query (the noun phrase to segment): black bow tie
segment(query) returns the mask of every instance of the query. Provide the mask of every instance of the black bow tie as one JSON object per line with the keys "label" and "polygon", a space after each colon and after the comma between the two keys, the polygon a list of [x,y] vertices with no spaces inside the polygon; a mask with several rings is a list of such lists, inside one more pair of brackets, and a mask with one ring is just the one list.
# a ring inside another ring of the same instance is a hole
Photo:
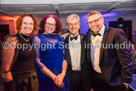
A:
{"label": "black bow tie", "polygon": [[78,35],[74,37],[71,37],[70,35],[70,39],[72,42],[73,39],[77,40],[78,36]]}
{"label": "black bow tie", "polygon": [[102,36],[101,35],[100,33],[94,34],[96,33],[92,33],[94,37],[98,35],[98,36]]}

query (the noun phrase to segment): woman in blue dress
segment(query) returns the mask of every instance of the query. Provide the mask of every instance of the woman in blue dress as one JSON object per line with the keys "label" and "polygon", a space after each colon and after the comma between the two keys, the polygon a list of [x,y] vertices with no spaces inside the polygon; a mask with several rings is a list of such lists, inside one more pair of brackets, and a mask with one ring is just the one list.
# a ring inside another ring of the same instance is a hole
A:
{"label": "woman in blue dress", "polygon": [[39,34],[34,37],[33,42],[36,50],[37,56],[36,60],[37,72],[38,77],[39,81],[39,91],[69,91],[69,84],[68,79],[66,75],[67,67],[67,61],[65,59],[64,51],[64,47],[63,45],[64,43],[62,38],[58,35],[57,34],[61,32],[62,25],[60,21],[57,16],[51,15],[47,15],[45,16],[44,16],[40,23],[40,28],[45,31],[44,32],[43,34]]}

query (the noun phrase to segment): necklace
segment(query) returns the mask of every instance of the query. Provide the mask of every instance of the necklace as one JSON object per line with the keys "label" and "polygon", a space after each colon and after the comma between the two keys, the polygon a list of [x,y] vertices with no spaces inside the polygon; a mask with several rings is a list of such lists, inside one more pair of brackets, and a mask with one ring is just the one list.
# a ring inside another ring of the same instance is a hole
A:
{"label": "necklace", "polygon": [[29,42],[29,38],[27,39],[24,38],[21,34],[20,32],[19,34],[20,36],[24,41]]}

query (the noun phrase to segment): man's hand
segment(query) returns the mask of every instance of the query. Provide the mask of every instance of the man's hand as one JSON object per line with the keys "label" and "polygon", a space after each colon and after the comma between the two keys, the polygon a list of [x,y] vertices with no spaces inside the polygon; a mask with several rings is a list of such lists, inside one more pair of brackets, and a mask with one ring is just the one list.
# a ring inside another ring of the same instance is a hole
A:
{"label": "man's hand", "polygon": [[66,33],[61,36],[62,37],[65,39],[69,34],[70,33]]}
{"label": "man's hand", "polygon": [[129,88],[129,85],[125,83],[124,84],[127,89]]}
{"label": "man's hand", "polygon": [[92,89],[91,87],[90,91],[94,91],[93,87]]}

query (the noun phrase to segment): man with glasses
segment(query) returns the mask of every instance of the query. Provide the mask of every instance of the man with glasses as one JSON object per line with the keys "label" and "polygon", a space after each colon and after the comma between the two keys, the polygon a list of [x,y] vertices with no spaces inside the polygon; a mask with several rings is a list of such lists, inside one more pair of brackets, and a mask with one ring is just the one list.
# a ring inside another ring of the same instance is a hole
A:
{"label": "man with glasses", "polygon": [[[131,83],[132,77],[132,62],[131,55],[129,49],[129,47],[125,47],[125,48],[120,47],[121,44],[124,43],[128,44],[128,41],[125,34],[122,30],[115,28],[110,28],[105,26],[104,23],[104,19],[99,11],[91,11],[87,16],[88,26],[89,24],[90,29],[87,34],[87,45],[89,45],[88,49],[87,50],[87,57],[88,61],[90,61],[92,67],[93,83],[94,83],[93,85],[94,91],[128,91],[128,84]],[[119,45],[119,47],[115,46],[118,45]]]}

